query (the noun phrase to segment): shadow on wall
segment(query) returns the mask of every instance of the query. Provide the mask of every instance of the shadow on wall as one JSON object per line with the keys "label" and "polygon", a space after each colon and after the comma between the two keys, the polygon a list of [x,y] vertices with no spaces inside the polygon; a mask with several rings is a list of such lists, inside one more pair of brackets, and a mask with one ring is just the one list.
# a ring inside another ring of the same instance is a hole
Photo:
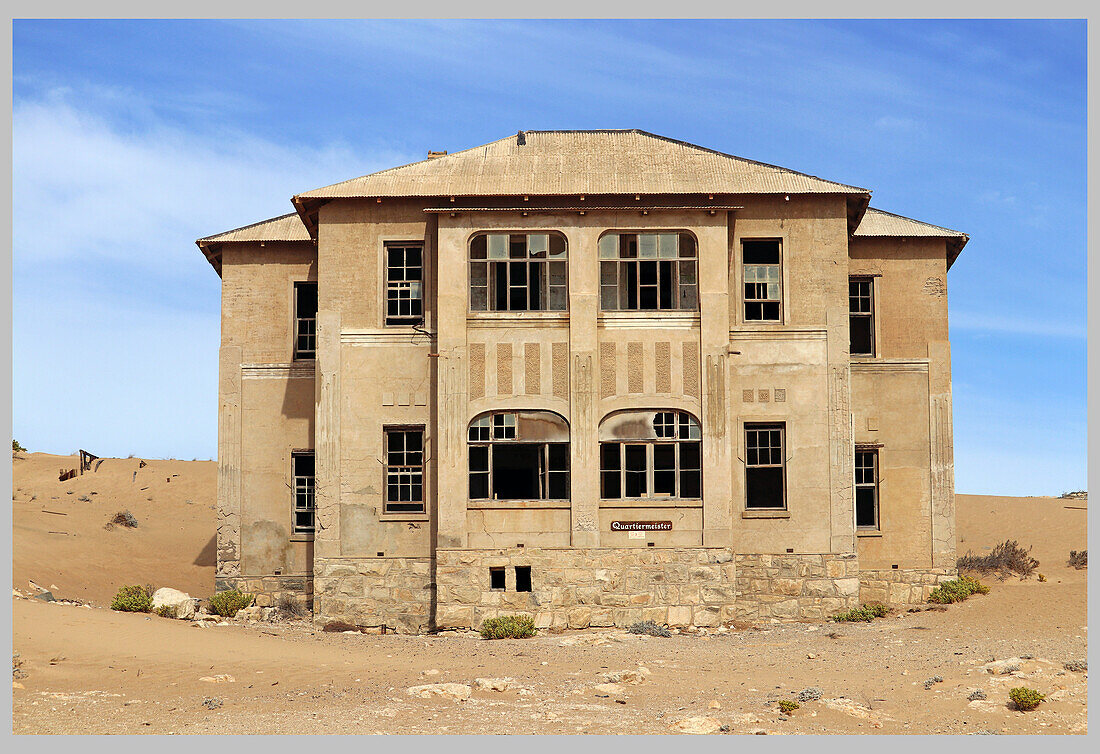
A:
{"label": "shadow on wall", "polygon": [[203,567],[216,567],[217,545],[217,538],[215,533],[194,560],[192,565]]}

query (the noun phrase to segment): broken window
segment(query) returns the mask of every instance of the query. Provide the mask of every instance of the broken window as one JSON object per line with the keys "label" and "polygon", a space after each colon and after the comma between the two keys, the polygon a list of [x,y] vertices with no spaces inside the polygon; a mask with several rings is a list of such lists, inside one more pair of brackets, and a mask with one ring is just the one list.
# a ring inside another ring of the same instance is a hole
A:
{"label": "broken window", "polygon": [[777,239],[742,239],[742,249],[744,300],[744,321],[772,321],[777,322],[781,320],[781,272],[780,268],[781,242]]}
{"label": "broken window", "polygon": [[683,411],[623,411],[608,416],[600,425],[601,498],[606,500],[663,498],[696,499],[701,496],[701,429],[694,417]]}
{"label": "broken window", "polygon": [[490,579],[490,590],[502,591],[506,589],[506,571],[504,567],[490,567],[489,571]]}
{"label": "broken window", "polygon": [[785,429],[783,424],[746,424],[746,508],[759,509],[782,509],[786,508],[785,497],[785,466],[784,439]]}
{"label": "broken window", "polygon": [[565,236],[560,233],[479,233],[472,238],[470,244],[470,311],[567,311],[567,253]]}
{"label": "broken window", "polygon": [[598,249],[600,261],[600,302],[602,311],[641,310],[694,310],[698,309],[696,242],[694,236],[685,232],[667,232],[663,233],[608,233],[599,238]]}
{"label": "broken window", "polygon": [[316,282],[295,282],[294,287],[294,340],[293,359],[298,360],[316,359],[316,318],[318,306],[318,287]]}
{"label": "broken window", "polygon": [[422,428],[385,428],[385,442],[386,464],[385,469],[386,491],[383,513],[424,513],[426,509],[424,499],[424,434]]}
{"label": "broken window", "polygon": [[873,284],[873,278],[860,278],[854,277],[849,279],[850,344],[850,354],[855,355],[874,355]]}
{"label": "broken window", "polygon": [[471,423],[468,431],[469,495],[470,500],[568,500],[570,495],[568,425],[560,416],[544,411],[520,411],[482,414]]}
{"label": "broken window", "polygon": [[878,453],[877,449],[856,448],[855,457],[855,473],[856,491],[855,504],[856,524],[857,528],[875,530],[879,529],[879,492]]}
{"label": "broken window", "polygon": [[292,452],[293,532],[298,533],[313,533],[315,526],[315,457],[313,452]]}
{"label": "broken window", "polygon": [[386,266],[386,314],[385,323],[389,325],[416,324],[423,321],[423,247],[421,243],[385,244]]}

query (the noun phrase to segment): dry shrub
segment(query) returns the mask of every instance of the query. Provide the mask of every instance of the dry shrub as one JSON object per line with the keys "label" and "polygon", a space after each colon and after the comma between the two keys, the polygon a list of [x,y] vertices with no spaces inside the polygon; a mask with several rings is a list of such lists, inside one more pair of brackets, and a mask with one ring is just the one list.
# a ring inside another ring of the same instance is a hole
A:
{"label": "dry shrub", "polygon": [[119,525],[130,528],[136,528],[138,525],[137,519],[127,510],[116,513],[109,523]]}
{"label": "dry shrub", "polygon": [[642,634],[664,638],[668,638],[672,636],[670,630],[666,627],[658,625],[652,621],[642,621],[633,624],[627,628],[627,632],[633,634]]}
{"label": "dry shrub", "polygon": [[1001,581],[1014,573],[1024,579],[1031,575],[1038,566],[1040,562],[1030,556],[1031,548],[1023,549],[1016,540],[1008,540],[995,546],[989,554],[982,556],[975,555],[969,551],[957,561],[957,569],[986,574],[995,574]]}
{"label": "dry shrub", "polygon": [[490,618],[483,621],[480,631],[483,638],[490,639],[515,638],[528,638],[536,634],[534,619],[528,616],[514,615],[507,615],[494,618]]}
{"label": "dry shrub", "polygon": [[304,604],[292,595],[284,593],[280,595],[276,601],[276,607],[279,617],[286,619],[305,618],[309,613]]}
{"label": "dry shrub", "polygon": [[1079,570],[1087,568],[1087,550],[1079,551],[1070,551],[1068,562],[1069,566]]}

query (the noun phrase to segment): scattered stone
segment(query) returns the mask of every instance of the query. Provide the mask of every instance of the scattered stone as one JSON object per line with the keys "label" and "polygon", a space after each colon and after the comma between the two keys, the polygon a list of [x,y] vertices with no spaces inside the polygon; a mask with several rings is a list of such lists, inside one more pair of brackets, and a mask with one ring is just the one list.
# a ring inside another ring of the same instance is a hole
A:
{"label": "scattered stone", "polygon": [[454,683],[439,683],[437,684],[429,684],[411,687],[406,692],[408,696],[423,698],[427,699],[436,696],[462,701],[469,699],[472,690],[469,685]]}
{"label": "scattered stone", "polygon": [[923,685],[925,689],[929,689],[935,684],[943,682],[943,678],[939,676],[933,676],[925,681]]}
{"label": "scattered stone", "polygon": [[988,698],[986,694],[983,689],[977,689],[967,696],[968,701],[984,700]]}
{"label": "scattered stone", "polygon": [[813,653],[808,653],[806,658],[811,660],[816,659],[817,655]]}
{"label": "scattered stone", "polygon": [[671,724],[670,727],[679,732],[689,734],[710,734],[718,732],[723,725],[713,718],[697,716],[686,718]]}
{"label": "scattered stone", "polygon": [[1087,660],[1082,660],[1078,659],[1067,662],[1063,664],[1064,669],[1071,672],[1079,672],[1083,673],[1087,672]]}
{"label": "scattered stone", "polygon": [[23,684],[22,684],[17,681],[13,681],[12,685],[13,689],[23,689],[25,688]]}
{"label": "scattered stone", "polygon": [[1020,671],[1020,664],[1023,660],[1019,657],[1013,657],[1002,660],[992,660],[983,665],[983,669],[991,675],[1007,675]]}
{"label": "scattered stone", "polygon": [[501,678],[477,678],[473,680],[478,690],[503,692],[514,688],[516,684],[514,678],[508,677]]}
{"label": "scattered stone", "polygon": [[421,677],[433,676],[437,675],[441,672],[437,669],[431,668],[433,669],[427,669],[420,672]]}
{"label": "scattered stone", "polygon": [[637,685],[646,681],[651,672],[643,666],[639,666],[637,670],[628,670],[612,673],[603,674],[603,678],[606,682],[614,684],[619,683],[630,685]]}
{"label": "scattered stone", "polygon": [[218,683],[232,683],[236,681],[234,676],[227,674],[220,674],[213,676],[204,676],[199,678],[199,681],[203,682]]}
{"label": "scattered stone", "polygon": [[36,599],[48,602],[55,602],[56,600],[53,594],[49,591],[42,591],[32,596]]}
{"label": "scattered stone", "polygon": [[170,608],[170,617],[185,620],[189,620],[193,618],[196,612],[194,599],[184,592],[168,587],[162,587],[154,592],[152,599],[152,611],[157,611],[161,608]]}
{"label": "scattered stone", "polygon": [[139,525],[137,519],[127,510],[117,512],[114,517],[108,523],[115,524],[129,528],[135,528]]}
{"label": "scattered stone", "polygon": [[597,684],[591,689],[597,694],[609,695],[608,696],[621,693],[623,690],[622,686],[616,683],[600,683],[602,684]]}
{"label": "scattered stone", "polygon": [[206,697],[203,701],[203,705],[205,708],[210,710],[217,709],[223,706],[223,702],[220,698],[212,697]]}
{"label": "scattered stone", "polygon": [[821,689],[816,687],[811,687],[803,690],[797,695],[797,701],[802,702],[813,701],[821,699],[823,693]]}
{"label": "scattered stone", "polygon": [[711,700],[708,705],[708,709],[718,710],[722,709],[721,703],[717,700]]}

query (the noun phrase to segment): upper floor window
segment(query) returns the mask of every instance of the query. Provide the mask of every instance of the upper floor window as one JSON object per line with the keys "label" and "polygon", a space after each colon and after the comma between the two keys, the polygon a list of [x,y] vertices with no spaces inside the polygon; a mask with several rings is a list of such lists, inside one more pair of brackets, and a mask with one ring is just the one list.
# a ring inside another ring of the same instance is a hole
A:
{"label": "upper floor window", "polygon": [[622,411],[608,416],[600,425],[601,499],[644,499],[659,498],[696,499],[701,497],[701,430],[698,421],[685,411]]}
{"label": "upper floor window", "polygon": [[424,490],[424,447],[423,428],[385,428],[385,442],[386,462],[385,469],[386,491],[383,513],[425,513]]}
{"label": "upper floor window", "polygon": [[785,493],[785,427],[783,423],[771,424],[755,424],[745,423],[746,443],[746,509],[782,509],[786,508]]}
{"label": "upper floor window", "polygon": [[517,411],[482,414],[471,423],[468,430],[469,472],[469,499],[474,500],[567,500],[570,494],[569,461],[569,428],[565,420],[556,414],[545,411]]}
{"label": "upper floor window", "polygon": [[385,244],[386,268],[386,313],[385,324],[390,325],[417,324],[423,320],[423,245],[418,243]]}
{"label": "upper floor window", "polygon": [[567,307],[567,249],[564,235],[556,233],[478,233],[471,239],[469,248],[470,260],[470,311],[565,311]]}
{"label": "upper floor window", "polygon": [[874,318],[873,279],[868,277],[851,277],[849,281],[850,343],[850,354],[855,355],[874,355]]}
{"label": "upper floor window", "polygon": [[602,311],[638,310],[696,310],[698,306],[697,265],[697,246],[694,236],[685,232],[652,233],[606,233],[599,239],[598,250],[600,261],[600,299]]}
{"label": "upper floor window", "polygon": [[316,318],[318,306],[318,287],[316,282],[295,282],[294,287],[294,335],[293,358],[297,360],[316,359]]}
{"label": "upper floor window", "polygon": [[298,533],[313,533],[315,526],[315,457],[313,451],[305,451],[292,453],[293,532]]}
{"label": "upper floor window", "polygon": [[742,251],[742,263],[744,296],[743,301],[745,322],[766,321],[781,322],[782,283],[781,272],[781,241],[777,239],[745,239],[741,241]]}

